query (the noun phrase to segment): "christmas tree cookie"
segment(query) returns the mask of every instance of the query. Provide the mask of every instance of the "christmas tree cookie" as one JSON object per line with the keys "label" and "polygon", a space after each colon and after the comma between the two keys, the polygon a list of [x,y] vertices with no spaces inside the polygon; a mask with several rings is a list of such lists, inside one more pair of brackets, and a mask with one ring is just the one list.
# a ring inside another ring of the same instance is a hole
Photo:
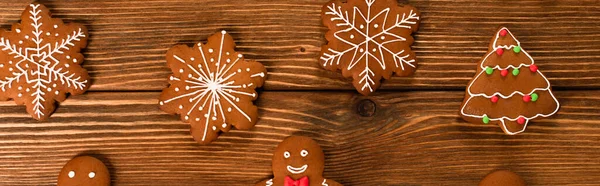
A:
{"label": "christmas tree cookie", "polygon": [[411,46],[415,39],[410,35],[418,30],[420,19],[420,14],[413,6],[398,6],[397,0],[348,0],[343,2],[339,0],[332,0],[323,6],[322,17],[323,23],[330,29],[325,36],[328,43],[322,47],[320,60],[324,68],[333,71],[341,70],[343,77],[352,77],[355,88],[363,95],[367,95],[373,92],[380,86],[382,79],[390,79],[394,73],[398,76],[409,76],[415,71],[417,65],[414,52],[411,51]]}
{"label": "christmas tree cookie", "polygon": [[40,4],[34,3],[27,6],[21,17],[21,22],[12,25],[12,31],[0,30],[0,100],[13,100],[20,105],[25,105],[28,113],[38,120],[47,120],[55,109],[57,102],[65,101],[67,94],[77,95],[84,93],[89,87],[90,83],[87,71],[81,67],[84,57],[80,51],[87,46],[87,30],[83,25],[75,23],[66,24],[60,19],[52,18],[49,9]]}
{"label": "christmas tree cookie", "polygon": [[466,95],[460,112],[463,118],[471,123],[498,124],[503,129],[505,133],[512,135],[520,133],[524,131],[531,120],[541,117],[548,117],[556,113],[559,108],[559,102],[553,94],[551,90],[551,86],[548,80],[539,70],[532,57],[522,48],[520,43],[510,31],[506,28],[501,28],[497,32],[489,47],[489,51],[482,60],[477,70],[476,76],[469,84],[466,90]]}
{"label": "christmas tree cookie", "polygon": [[318,143],[310,138],[297,136],[290,136],[282,141],[275,150],[272,160],[272,167],[274,175],[274,178],[266,180],[256,184],[256,186],[342,186],[342,185],[330,179],[326,179],[322,176],[324,169],[324,162],[325,158],[322,150]]}
{"label": "christmas tree cookie", "polygon": [[199,144],[208,144],[217,138],[221,132],[227,132],[233,127],[240,129],[250,129],[255,125],[258,119],[258,109],[252,102],[259,97],[255,89],[263,85],[266,75],[266,69],[261,63],[244,59],[242,54],[235,51],[235,44],[233,39],[225,30],[209,37],[206,44],[198,43],[192,48],[185,45],[176,45],[166,53],[167,64],[171,69],[173,74],[169,79],[170,86],[162,91],[159,100],[160,108],[168,113],[180,115],[182,121],[191,124],[191,134]]}

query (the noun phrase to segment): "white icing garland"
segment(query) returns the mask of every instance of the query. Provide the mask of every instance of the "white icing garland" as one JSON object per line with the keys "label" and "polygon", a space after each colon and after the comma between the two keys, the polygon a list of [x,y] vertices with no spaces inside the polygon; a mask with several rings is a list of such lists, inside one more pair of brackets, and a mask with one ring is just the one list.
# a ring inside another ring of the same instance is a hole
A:
{"label": "white icing garland", "polygon": [[[342,11],[341,6],[336,7],[335,3],[326,7],[330,10],[324,14],[336,16],[330,19],[333,21],[343,21],[335,26],[348,28],[342,29],[334,33],[335,38],[342,42],[352,46],[352,47],[344,51],[339,51],[329,48],[328,53],[324,53],[320,59],[323,61],[323,66],[333,65],[334,64],[339,65],[342,57],[348,53],[352,53],[353,57],[346,70],[350,70],[364,58],[365,68],[358,76],[362,78],[358,83],[363,85],[361,90],[369,89],[370,92],[373,92],[375,74],[369,65],[369,58],[372,57],[384,71],[386,67],[383,51],[392,55],[395,63],[396,68],[400,68],[405,69],[405,64],[415,69],[414,60],[406,60],[411,54],[406,54],[404,50],[398,51],[392,51],[383,45],[394,43],[403,42],[407,39],[390,32],[392,29],[399,28],[411,29],[412,25],[416,25],[419,18],[416,13],[411,10],[408,15],[404,14],[400,17],[397,13],[395,24],[388,28],[386,28],[387,19],[390,12],[390,8],[385,9],[371,17],[371,7],[377,0],[365,0],[368,7],[366,16],[359,8],[354,7],[352,20],[348,17],[348,11]],[[354,31],[365,37],[365,41],[357,41],[361,43],[355,43],[354,39],[354,35],[350,35],[350,41],[339,36],[339,34],[348,32]],[[383,14],[384,18],[383,25],[372,24],[373,21]],[[371,27],[377,28],[381,26],[383,31],[373,35],[369,33]],[[357,15],[365,21],[367,25],[356,26],[356,20]],[[378,39],[384,40],[387,36],[395,39],[379,43]],[[372,53],[380,52],[380,59]],[[369,44],[373,43],[377,46],[371,49]],[[357,58],[358,52],[363,53]],[[363,28],[367,32],[362,32]]]}
{"label": "white icing garland", "polygon": [[[537,91],[548,91],[550,95],[557,104],[556,109],[552,113],[548,114],[536,114],[535,116],[531,117],[520,116],[515,118],[512,118],[505,116],[498,118],[488,118],[492,121],[500,121],[504,130],[510,135],[514,135],[523,132],[526,128],[529,120],[534,119],[540,117],[548,117],[555,114],[559,110],[560,106],[559,102],[550,90],[550,83],[548,79],[538,70],[537,72],[543,77],[546,82],[548,86],[544,88],[536,88],[527,94],[519,91],[516,91],[509,95],[504,95],[499,92],[497,92],[491,95],[487,95],[483,93],[479,94],[474,94],[471,92],[471,88],[474,83],[481,75],[486,73],[483,64],[487,59],[487,58],[493,54],[500,48],[510,50],[516,47],[521,47],[520,43],[508,29],[503,27],[501,30],[506,30],[511,37],[517,42],[517,46],[514,45],[506,46],[508,45],[497,46],[497,42],[500,36],[500,32],[497,33],[494,42],[494,50],[487,54],[480,65],[481,71],[474,79],[467,88],[467,92],[469,96],[468,100],[464,103],[460,113],[464,116],[482,119],[487,116],[486,114],[482,115],[474,115],[465,113],[465,109],[468,104],[472,98],[476,97],[480,97],[491,98],[497,96],[506,99],[518,94],[522,96],[530,95]],[[516,121],[522,117],[526,119],[522,131],[512,132],[508,130],[505,124],[505,120]],[[535,63],[533,59],[522,47],[520,51],[527,55],[527,56],[531,61],[531,65],[522,64],[518,66],[518,68],[525,67],[529,67]],[[505,68],[501,68],[500,65],[495,65],[497,66],[491,67],[495,70],[504,70],[512,68],[516,68],[512,65],[510,65]]]}

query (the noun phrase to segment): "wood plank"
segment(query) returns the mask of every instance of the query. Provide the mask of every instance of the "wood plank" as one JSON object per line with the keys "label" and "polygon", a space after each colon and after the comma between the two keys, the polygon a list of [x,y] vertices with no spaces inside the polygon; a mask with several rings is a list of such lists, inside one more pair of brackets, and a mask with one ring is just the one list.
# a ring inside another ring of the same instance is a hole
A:
{"label": "wood plank", "polygon": [[474,185],[486,174],[494,169],[507,168],[521,174],[530,185],[600,185],[600,107],[600,91],[562,92],[555,93],[563,105],[557,116],[532,123],[523,135],[512,136],[504,135],[498,126],[465,123],[457,114],[464,92],[380,92],[371,97],[362,97],[351,91],[341,92],[263,92],[258,101],[261,118],[257,126],[249,131],[234,131],[225,134],[210,146],[200,146],[194,143],[188,132],[188,125],[180,122],[178,117],[165,114],[157,108],[158,92],[136,93],[92,93],[73,97],[62,104],[49,122],[36,122],[25,113],[24,108],[5,101],[0,104],[0,185],[53,185],[59,170],[67,160],[79,154],[95,154],[107,162],[115,185],[224,185],[249,185],[269,177],[271,152],[282,139],[289,135],[303,135],[315,138],[323,147],[327,157],[325,175],[346,185]]}
{"label": "wood plank", "polygon": [[[321,7],[327,0],[176,0],[131,0],[127,1],[105,0],[90,1],[84,0],[67,1],[40,1],[50,7],[56,17],[84,23],[89,27],[92,36],[86,54],[85,68],[89,69],[93,80],[92,91],[113,91],[136,90],[153,91],[160,90],[166,86],[169,71],[166,67],[164,56],[168,48],[179,43],[191,44],[204,40],[214,32],[225,29],[235,37],[240,51],[250,59],[258,60],[267,66],[270,73],[265,88],[269,90],[330,90],[337,89],[352,90],[351,80],[342,77],[339,73],[322,70],[318,61],[320,49],[325,42],[323,36],[326,29],[321,23],[320,16]],[[562,0],[552,1],[534,0],[511,2],[496,0],[470,0],[458,1],[436,0],[413,0],[408,2],[423,11],[422,27],[416,36],[417,41],[414,47],[421,65],[414,77],[392,79],[384,83],[382,89],[428,89],[462,89],[473,76],[478,62],[487,50],[487,45],[496,28],[502,25],[509,27],[522,42],[522,46],[534,56],[541,69],[551,80],[555,88],[563,89],[582,88],[600,88],[600,43],[597,39],[600,35],[600,6],[597,0]],[[18,21],[22,11],[30,1],[12,0],[0,2],[0,25],[5,28]]]}

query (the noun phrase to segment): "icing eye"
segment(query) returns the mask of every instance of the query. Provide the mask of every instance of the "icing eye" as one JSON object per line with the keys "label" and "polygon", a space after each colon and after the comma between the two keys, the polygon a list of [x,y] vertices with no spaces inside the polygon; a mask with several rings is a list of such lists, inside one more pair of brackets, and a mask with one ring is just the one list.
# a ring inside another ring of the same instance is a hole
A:
{"label": "icing eye", "polygon": [[94,178],[96,176],[95,172],[90,172],[88,175],[89,178]]}
{"label": "icing eye", "polygon": [[301,151],[301,156],[304,157],[306,157],[308,155],[308,151],[304,150]]}
{"label": "icing eye", "polygon": [[290,154],[287,150],[285,153],[284,151],[284,156],[286,159],[290,157]]}
{"label": "icing eye", "polygon": [[68,174],[69,178],[74,178],[75,176],[75,172],[74,171],[70,171]]}

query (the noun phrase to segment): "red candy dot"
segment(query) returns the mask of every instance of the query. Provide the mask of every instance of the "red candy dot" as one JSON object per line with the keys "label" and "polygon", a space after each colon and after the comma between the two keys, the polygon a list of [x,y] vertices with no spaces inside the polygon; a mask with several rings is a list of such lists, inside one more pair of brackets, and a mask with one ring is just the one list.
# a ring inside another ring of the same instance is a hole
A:
{"label": "red candy dot", "polygon": [[517,123],[523,125],[521,124],[525,124],[526,120],[524,117],[520,117],[517,119]]}
{"label": "red candy dot", "polygon": [[491,102],[496,103],[500,100],[499,99],[497,96],[493,96],[492,98],[491,96]]}
{"label": "red candy dot", "polygon": [[497,55],[502,56],[504,52],[505,51],[501,48],[498,48],[496,51]]}
{"label": "red candy dot", "polygon": [[506,36],[508,32],[506,29],[502,29],[500,32],[501,37],[502,36]]}
{"label": "red candy dot", "polygon": [[505,77],[508,75],[508,70],[504,69],[502,71],[501,69],[501,74],[504,78]]}
{"label": "red candy dot", "polygon": [[523,101],[526,102],[530,102],[531,100],[531,96],[530,95],[527,95],[523,96]]}
{"label": "red candy dot", "polygon": [[531,72],[537,72],[538,68],[538,67],[534,64],[529,67],[529,68]]}

